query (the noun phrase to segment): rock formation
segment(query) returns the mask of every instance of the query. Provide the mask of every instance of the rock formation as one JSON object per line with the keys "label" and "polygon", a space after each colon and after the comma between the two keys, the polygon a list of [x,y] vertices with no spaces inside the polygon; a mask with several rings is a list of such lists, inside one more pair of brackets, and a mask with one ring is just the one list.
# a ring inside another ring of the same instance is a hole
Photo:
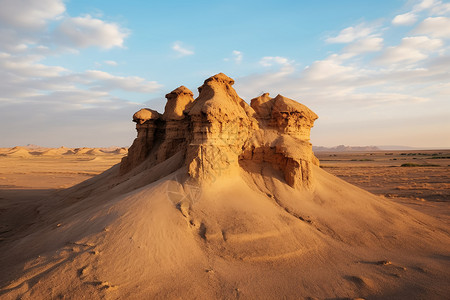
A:
{"label": "rock formation", "polygon": [[138,135],[121,164],[121,173],[124,174],[145,161],[151,166],[161,162],[181,151],[185,160],[188,174],[199,183],[213,181],[220,176],[229,176],[235,174],[241,168],[248,169],[254,164],[267,163],[282,172],[287,183],[295,189],[308,188],[311,184],[311,164],[316,163],[309,140],[310,132],[317,115],[305,106],[295,101],[279,95],[272,99],[267,93],[251,100],[251,106],[238,96],[233,88],[234,80],[221,73],[207,79],[199,89],[199,95],[194,101],[192,92],[183,85],[166,95],[167,103],[163,114],[146,108],[135,113],[133,117]]}

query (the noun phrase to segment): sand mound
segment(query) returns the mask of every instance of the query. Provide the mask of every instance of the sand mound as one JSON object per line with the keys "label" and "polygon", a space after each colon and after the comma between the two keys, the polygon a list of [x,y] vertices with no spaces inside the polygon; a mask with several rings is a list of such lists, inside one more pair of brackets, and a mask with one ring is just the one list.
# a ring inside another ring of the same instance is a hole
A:
{"label": "sand mound", "polygon": [[73,155],[77,153],[73,150],[75,149],[69,149],[64,153],[62,154],[65,155]]}
{"label": "sand mound", "polygon": [[71,151],[70,149],[63,146],[62,147],[56,148],[52,148],[39,153],[39,155],[46,156],[57,156],[66,154],[70,151]]}
{"label": "sand mound", "polygon": [[122,148],[118,148],[110,152],[110,153],[117,154],[126,154],[128,153],[128,149],[124,147],[120,147]]}
{"label": "sand mound", "polygon": [[73,149],[74,154],[77,155],[88,155],[88,152],[92,150],[91,148],[81,147],[83,148],[77,148]]}
{"label": "sand mound", "polygon": [[20,157],[24,158],[32,156],[31,155],[29,151],[23,147],[15,147],[8,151],[4,154],[2,155],[9,157]]}
{"label": "sand mound", "polygon": [[[179,104],[166,106],[165,114],[139,114],[134,116],[138,135],[121,164],[60,194],[58,198],[39,208],[41,221],[0,244],[1,286],[0,295],[8,298],[43,299],[57,295],[73,298],[110,299],[229,299],[388,298],[446,298],[450,292],[448,285],[450,236],[446,225],[437,220],[357,188],[327,173],[318,167],[309,142],[309,131],[317,116],[304,106],[281,96],[271,98],[267,95],[256,98],[249,107],[232,88],[233,80],[221,73],[206,80],[194,102],[176,100],[177,96],[187,97],[189,92],[169,94],[168,100]],[[177,118],[164,118],[174,114]]]}
{"label": "sand mound", "polygon": [[105,155],[105,153],[99,149],[98,148],[95,148],[91,149],[84,154],[91,155]]}

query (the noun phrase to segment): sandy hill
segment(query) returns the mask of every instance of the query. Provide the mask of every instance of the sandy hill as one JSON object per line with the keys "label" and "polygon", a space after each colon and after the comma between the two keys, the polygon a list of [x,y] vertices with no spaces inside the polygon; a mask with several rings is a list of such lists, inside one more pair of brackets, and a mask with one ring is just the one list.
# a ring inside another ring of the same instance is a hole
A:
{"label": "sandy hill", "polygon": [[107,153],[118,154],[126,154],[128,153],[128,149],[124,147],[119,147]]}
{"label": "sandy hill", "polygon": [[10,149],[10,150],[3,154],[4,156],[11,157],[24,157],[22,158],[30,157],[31,155],[29,151],[25,148],[23,147],[17,146],[15,147]]}
{"label": "sandy hill", "polygon": [[89,155],[89,152],[94,149],[84,147],[80,148],[76,148],[71,150],[73,151],[75,155]]}
{"label": "sandy hill", "polygon": [[64,153],[62,154],[64,155],[72,155],[76,154],[75,149],[69,149]]}
{"label": "sandy hill", "polygon": [[94,148],[89,150],[84,154],[91,155],[105,155],[105,152],[104,152],[97,148]]}
{"label": "sandy hill", "polygon": [[38,209],[41,222],[31,225],[0,244],[1,257],[0,296],[9,299],[49,299],[53,297],[79,299],[349,299],[360,297],[371,299],[445,299],[450,293],[448,282],[450,271],[449,259],[450,240],[448,225],[418,212],[373,195],[341,180],[320,169],[309,142],[309,133],[317,116],[305,106],[280,95],[273,98],[266,94],[251,100],[251,107],[239,97],[233,88],[233,80],[222,73],[206,80],[199,90],[199,96],[194,100],[190,91],[182,87],[167,95],[168,104],[163,114],[145,108],[132,117],[136,123],[137,136],[123,161],[102,174],[61,193],[52,201]]}
{"label": "sandy hill", "polygon": [[62,146],[58,148],[51,148],[47,150],[40,152],[40,155],[45,156],[57,156],[66,154],[69,152],[70,154],[71,149],[70,149],[66,147]]}

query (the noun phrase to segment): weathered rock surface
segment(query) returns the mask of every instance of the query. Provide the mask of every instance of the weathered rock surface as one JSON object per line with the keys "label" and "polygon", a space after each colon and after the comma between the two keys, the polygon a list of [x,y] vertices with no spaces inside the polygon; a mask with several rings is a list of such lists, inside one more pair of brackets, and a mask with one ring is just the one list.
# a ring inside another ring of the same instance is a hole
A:
{"label": "weathered rock surface", "polygon": [[167,101],[165,108],[165,111],[163,115],[163,119],[167,121],[168,120],[180,120],[184,118],[184,111],[186,108],[186,106],[194,101],[193,94],[190,90],[183,86],[181,86],[166,95]]}
{"label": "weathered rock surface", "polygon": [[138,135],[130,149],[127,157],[122,158],[121,173],[125,174],[146,160],[149,167],[160,163],[177,153],[182,152],[189,176],[201,183],[211,182],[221,176],[231,176],[243,170],[249,171],[250,165],[267,163],[282,173],[287,183],[295,189],[309,188],[311,184],[311,165],[317,162],[309,142],[311,128],[318,116],[305,106],[295,101],[279,95],[272,99],[267,93],[251,100],[251,106],[238,96],[233,88],[234,80],[221,73],[207,79],[199,89],[199,95],[194,101],[192,92],[183,85],[166,95],[167,102],[163,116],[151,109],[142,109],[133,116]]}

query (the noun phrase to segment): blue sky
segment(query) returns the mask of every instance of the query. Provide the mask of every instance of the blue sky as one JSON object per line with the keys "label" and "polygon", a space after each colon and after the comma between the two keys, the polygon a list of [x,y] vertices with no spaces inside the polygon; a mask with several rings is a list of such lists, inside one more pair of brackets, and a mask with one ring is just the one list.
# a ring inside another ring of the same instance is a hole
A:
{"label": "blue sky", "polygon": [[305,104],[320,116],[312,132],[312,144],[317,145],[403,145],[419,147],[450,147],[450,2],[441,0],[385,1],[126,1],[0,0],[0,146],[24,145],[29,143],[47,146],[126,146],[131,144],[135,134],[131,118],[132,113],[142,107],[151,107],[162,112],[165,104],[164,95],[183,84],[194,92],[208,76],[223,72],[235,79],[237,93],[248,102],[263,92],[270,92],[273,97],[279,93]]}

